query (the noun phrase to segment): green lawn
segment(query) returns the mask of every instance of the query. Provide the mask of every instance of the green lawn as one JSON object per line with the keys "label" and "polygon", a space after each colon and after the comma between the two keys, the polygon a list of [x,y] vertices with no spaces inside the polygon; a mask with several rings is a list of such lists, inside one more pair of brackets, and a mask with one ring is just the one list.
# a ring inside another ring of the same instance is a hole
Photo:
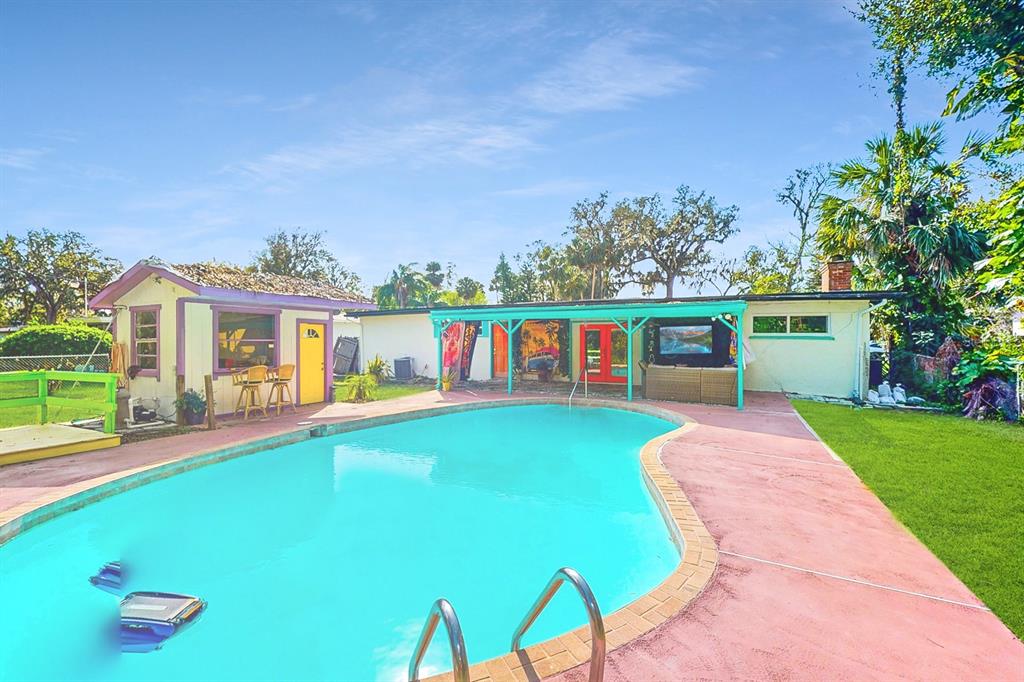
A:
{"label": "green lawn", "polygon": [[[385,382],[377,386],[374,399],[376,401],[393,399],[424,392],[434,390],[434,385],[421,383],[411,384],[392,382]],[[346,398],[347,394],[345,389],[340,382],[335,382],[335,388],[336,402],[347,402]]]}
{"label": "green lawn", "polygon": [[956,416],[853,408],[806,401],[793,401],[794,406],[827,444],[844,459],[907,528],[920,539],[1020,637],[1024,637],[1024,427],[1001,423],[972,421]]}
{"label": "green lawn", "polygon": [[[9,408],[0,406],[0,428],[38,423],[38,408],[34,406],[26,406]],[[95,383],[83,383],[76,386],[71,382],[61,382],[53,395],[64,397],[94,400],[103,400],[103,386]],[[38,390],[36,381],[24,382],[0,382],[0,399],[36,396]],[[50,407],[48,411],[48,422],[62,422],[99,416],[92,411],[78,409],[71,407]]]}

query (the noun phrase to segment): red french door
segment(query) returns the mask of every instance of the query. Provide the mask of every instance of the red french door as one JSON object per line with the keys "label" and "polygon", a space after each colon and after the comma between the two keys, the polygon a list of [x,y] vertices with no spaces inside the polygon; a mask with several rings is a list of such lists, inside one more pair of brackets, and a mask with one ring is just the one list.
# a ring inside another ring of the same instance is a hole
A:
{"label": "red french door", "polygon": [[627,336],[616,324],[581,324],[580,341],[580,370],[586,363],[588,380],[600,382],[625,383],[627,378]]}

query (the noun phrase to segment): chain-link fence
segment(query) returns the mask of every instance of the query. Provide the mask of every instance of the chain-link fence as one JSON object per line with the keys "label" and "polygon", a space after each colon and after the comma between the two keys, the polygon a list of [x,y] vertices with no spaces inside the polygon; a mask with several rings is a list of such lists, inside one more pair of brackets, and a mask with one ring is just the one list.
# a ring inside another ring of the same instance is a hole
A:
{"label": "chain-link fence", "polygon": [[81,355],[50,355],[28,356],[0,356],[0,372],[52,370],[92,372],[110,372],[110,359],[108,354],[97,354],[93,355],[83,354]]}

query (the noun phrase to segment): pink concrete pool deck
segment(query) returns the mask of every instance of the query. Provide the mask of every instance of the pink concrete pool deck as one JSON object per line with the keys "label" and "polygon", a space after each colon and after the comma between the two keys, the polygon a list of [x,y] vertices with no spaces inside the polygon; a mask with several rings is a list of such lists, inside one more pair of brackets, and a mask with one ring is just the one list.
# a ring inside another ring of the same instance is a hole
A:
{"label": "pink concrete pool deck", "polygon": [[[700,424],[662,447],[661,458],[718,545],[718,567],[707,588],[676,616],[608,654],[605,680],[770,679],[780,680],[889,679],[952,680],[1024,680],[1024,645],[925,547],[895,520],[885,506],[808,430],[783,395],[748,393],[745,412],[733,408],[658,402],[656,406],[684,414]],[[217,431],[189,433],[90,453],[0,467],[0,518],[9,518],[97,479],[301,429],[298,422],[333,423],[468,402],[504,399],[501,393],[460,391],[443,394],[432,391],[378,403],[329,405],[248,424],[229,423]],[[585,665],[566,671],[555,679],[574,682],[588,679]],[[533,671],[521,669],[501,679],[537,679]]]}

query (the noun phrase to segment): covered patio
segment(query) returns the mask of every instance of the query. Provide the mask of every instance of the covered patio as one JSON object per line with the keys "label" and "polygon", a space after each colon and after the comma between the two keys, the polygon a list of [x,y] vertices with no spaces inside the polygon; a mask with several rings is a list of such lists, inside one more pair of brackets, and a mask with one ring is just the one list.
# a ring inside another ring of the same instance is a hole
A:
{"label": "covered patio", "polygon": [[[487,337],[491,332],[491,324],[503,331],[509,341],[506,355],[507,393],[512,395],[515,364],[512,339],[525,322],[551,320],[584,323],[611,323],[626,335],[625,383],[627,400],[632,401],[634,397],[635,335],[653,321],[677,318],[701,318],[722,324],[736,336],[737,409],[742,410],[744,405],[743,315],[748,305],[745,300],[710,300],[706,301],[652,303],[579,303],[535,305],[519,304],[500,306],[433,309],[429,311],[436,347],[438,373],[437,388],[441,388],[445,368],[444,355],[445,332],[455,323],[480,323],[480,337]],[[586,352],[583,348],[580,370],[575,372],[570,361],[569,379],[576,382],[587,368]]]}

